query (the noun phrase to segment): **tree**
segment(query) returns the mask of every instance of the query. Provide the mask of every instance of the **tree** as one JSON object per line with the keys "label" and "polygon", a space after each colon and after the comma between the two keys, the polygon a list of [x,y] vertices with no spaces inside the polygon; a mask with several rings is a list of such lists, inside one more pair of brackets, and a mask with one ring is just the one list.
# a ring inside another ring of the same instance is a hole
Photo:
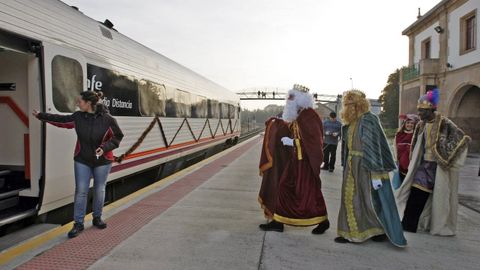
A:
{"label": "tree", "polygon": [[387,84],[383,90],[381,95],[379,98],[382,108],[380,115],[380,120],[382,121],[382,125],[386,128],[390,128],[390,129],[398,127],[399,105],[399,81],[400,71],[397,69],[394,73],[390,74],[388,78]]}
{"label": "tree", "polygon": [[251,111],[244,109],[241,112],[241,120],[242,130],[246,130],[248,131],[254,128],[263,128],[266,121],[271,117],[277,116],[283,112],[283,106],[275,105],[267,105],[264,109],[258,109]]}

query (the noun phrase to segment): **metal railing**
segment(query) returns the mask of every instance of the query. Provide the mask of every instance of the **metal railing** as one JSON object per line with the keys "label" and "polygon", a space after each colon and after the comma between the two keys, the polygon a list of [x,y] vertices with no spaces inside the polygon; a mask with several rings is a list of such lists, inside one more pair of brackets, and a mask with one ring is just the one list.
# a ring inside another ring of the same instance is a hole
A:
{"label": "metal railing", "polygon": [[403,81],[407,81],[415,79],[419,77],[420,73],[419,63],[416,63],[411,66],[402,68],[402,79]]}

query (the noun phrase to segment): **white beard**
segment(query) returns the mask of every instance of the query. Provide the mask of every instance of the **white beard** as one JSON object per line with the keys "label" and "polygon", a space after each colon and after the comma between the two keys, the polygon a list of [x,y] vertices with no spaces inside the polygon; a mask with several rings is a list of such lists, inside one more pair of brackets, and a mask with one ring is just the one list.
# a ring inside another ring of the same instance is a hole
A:
{"label": "white beard", "polygon": [[298,108],[297,104],[295,100],[287,100],[283,112],[282,119],[288,122],[291,122],[297,119],[298,115]]}

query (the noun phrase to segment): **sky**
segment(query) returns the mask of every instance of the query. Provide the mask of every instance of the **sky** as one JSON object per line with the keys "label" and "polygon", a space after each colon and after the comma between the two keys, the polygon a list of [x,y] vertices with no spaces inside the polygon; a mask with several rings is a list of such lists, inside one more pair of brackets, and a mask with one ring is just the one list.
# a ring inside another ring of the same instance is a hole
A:
{"label": "sky", "polygon": [[[362,90],[371,98],[378,98],[387,81],[388,75],[408,63],[408,38],[400,33],[415,21],[419,7],[423,15],[441,0],[404,0],[400,1],[372,0],[359,1],[351,0],[138,0],[63,0],[67,4],[76,6],[86,15],[101,22],[108,18],[119,32],[170,58],[234,92],[260,87],[273,87],[288,88],[297,83],[309,87],[312,92],[324,94],[338,94],[353,87]],[[264,102],[242,102],[242,106],[250,109],[262,107],[268,104]]]}

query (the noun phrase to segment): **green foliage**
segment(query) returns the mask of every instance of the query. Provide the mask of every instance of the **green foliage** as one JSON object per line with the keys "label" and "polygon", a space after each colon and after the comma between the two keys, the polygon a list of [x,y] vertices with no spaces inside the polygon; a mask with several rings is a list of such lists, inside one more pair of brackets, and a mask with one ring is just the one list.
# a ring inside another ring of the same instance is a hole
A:
{"label": "green foliage", "polygon": [[283,106],[275,105],[269,105],[262,109],[263,110],[258,109],[251,111],[243,109],[241,112],[241,119],[242,127],[246,126],[250,126],[254,125],[259,128],[263,128],[264,127],[264,123],[270,118],[282,113],[283,111]]}
{"label": "green foliage", "polygon": [[399,102],[399,81],[400,71],[397,69],[394,73],[390,74],[388,78],[387,84],[383,90],[381,96],[379,97],[379,101],[382,107],[382,111],[380,114],[380,119],[383,126],[387,129],[393,129],[398,128]]}

